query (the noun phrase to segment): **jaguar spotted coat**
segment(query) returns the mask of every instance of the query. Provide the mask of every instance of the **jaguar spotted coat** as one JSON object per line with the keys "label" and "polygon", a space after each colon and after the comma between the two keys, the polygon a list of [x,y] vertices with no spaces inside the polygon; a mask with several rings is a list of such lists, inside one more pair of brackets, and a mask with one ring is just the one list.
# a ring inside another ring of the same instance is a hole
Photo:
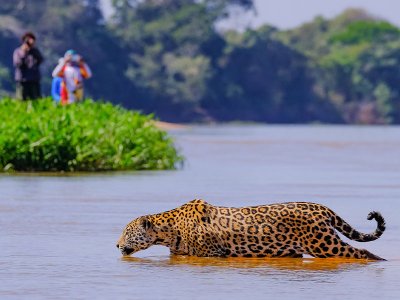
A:
{"label": "jaguar spotted coat", "polygon": [[361,242],[366,242],[375,240],[381,236],[385,229],[385,221],[379,212],[371,212],[368,216],[368,220],[374,219],[378,222],[375,232],[368,234],[362,233],[353,228],[339,216],[330,209],[322,205],[308,202],[295,202],[239,208],[222,207],[214,206],[202,200],[194,200],[175,209],[157,214],[139,217],[128,224],[116,245],[124,256],[147,248],[153,245],[163,245],[169,247],[172,254],[208,257],[301,257],[304,253],[319,258],[336,257],[378,260],[384,260],[364,249],[358,249],[341,240],[336,231],[340,232],[349,239]]}

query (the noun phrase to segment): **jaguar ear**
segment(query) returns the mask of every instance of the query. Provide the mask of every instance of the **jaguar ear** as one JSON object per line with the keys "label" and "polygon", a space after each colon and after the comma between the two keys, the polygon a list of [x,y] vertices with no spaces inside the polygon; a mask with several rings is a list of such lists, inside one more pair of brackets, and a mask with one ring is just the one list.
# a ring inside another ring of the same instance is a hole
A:
{"label": "jaguar ear", "polygon": [[143,227],[146,231],[153,227],[153,225],[149,218],[147,217],[143,217],[142,221],[142,225]]}

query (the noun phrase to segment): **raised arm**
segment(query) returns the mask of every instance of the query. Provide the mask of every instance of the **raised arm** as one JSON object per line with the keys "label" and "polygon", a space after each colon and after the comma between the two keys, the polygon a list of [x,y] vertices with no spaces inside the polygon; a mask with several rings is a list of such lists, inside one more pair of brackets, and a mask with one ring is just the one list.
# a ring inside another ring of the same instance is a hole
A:
{"label": "raised arm", "polygon": [[90,68],[85,62],[81,62],[81,66],[80,67],[81,69],[81,73],[84,78],[87,79],[92,77],[92,73]]}
{"label": "raised arm", "polygon": [[59,60],[59,62],[53,71],[52,74],[53,77],[62,77],[63,75],[65,63],[65,61],[63,58]]}

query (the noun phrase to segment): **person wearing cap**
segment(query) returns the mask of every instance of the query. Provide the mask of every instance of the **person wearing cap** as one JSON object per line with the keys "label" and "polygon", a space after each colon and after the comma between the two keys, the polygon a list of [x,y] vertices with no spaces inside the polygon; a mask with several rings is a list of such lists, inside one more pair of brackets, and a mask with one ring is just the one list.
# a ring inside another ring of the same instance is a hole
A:
{"label": "person wearing cap", "polygon": [[16,93],[16,98],[22,100],[37,99],[41,97],[41,89],[40,84],[41,76],[39,67],[43,61],[43,57],[40,51],[35,47],[36,41],[35,35],[31,32],[27,32],[22,37],[22,45],[13,51],[13,62],[15,69]]}
{"label": "person wearing cap", "polygon": [[89,67],[82,57],[73,50],[68,50],[55,68],[52,73],[53,78],[62,78],[60,94],[60,103],[63,105],[72,103],[82,101],[84,96],[84,90],[83,81],[93,76]]}

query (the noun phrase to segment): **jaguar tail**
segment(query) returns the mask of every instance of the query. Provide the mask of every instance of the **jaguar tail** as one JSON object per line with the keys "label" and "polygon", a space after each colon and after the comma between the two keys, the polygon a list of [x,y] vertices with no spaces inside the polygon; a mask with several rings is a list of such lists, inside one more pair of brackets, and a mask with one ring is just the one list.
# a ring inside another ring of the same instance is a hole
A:
{"label": "jaguar tail", "polygon": [[334,212],[331,220],[333,222],[331,223],[334,227],[336,229],[349,239],[360,242],[366,242],[373,241],[377,239],[382,235],[386,228],[385,225],[385,221],[382,215],[378,212],[373,211],[369,213],[367,219],[370,220],[375,219],[377,222],[377,226],[376,230],[372,233],[365,234],[360,232],[355,229],[340,217],[336,214]]}

